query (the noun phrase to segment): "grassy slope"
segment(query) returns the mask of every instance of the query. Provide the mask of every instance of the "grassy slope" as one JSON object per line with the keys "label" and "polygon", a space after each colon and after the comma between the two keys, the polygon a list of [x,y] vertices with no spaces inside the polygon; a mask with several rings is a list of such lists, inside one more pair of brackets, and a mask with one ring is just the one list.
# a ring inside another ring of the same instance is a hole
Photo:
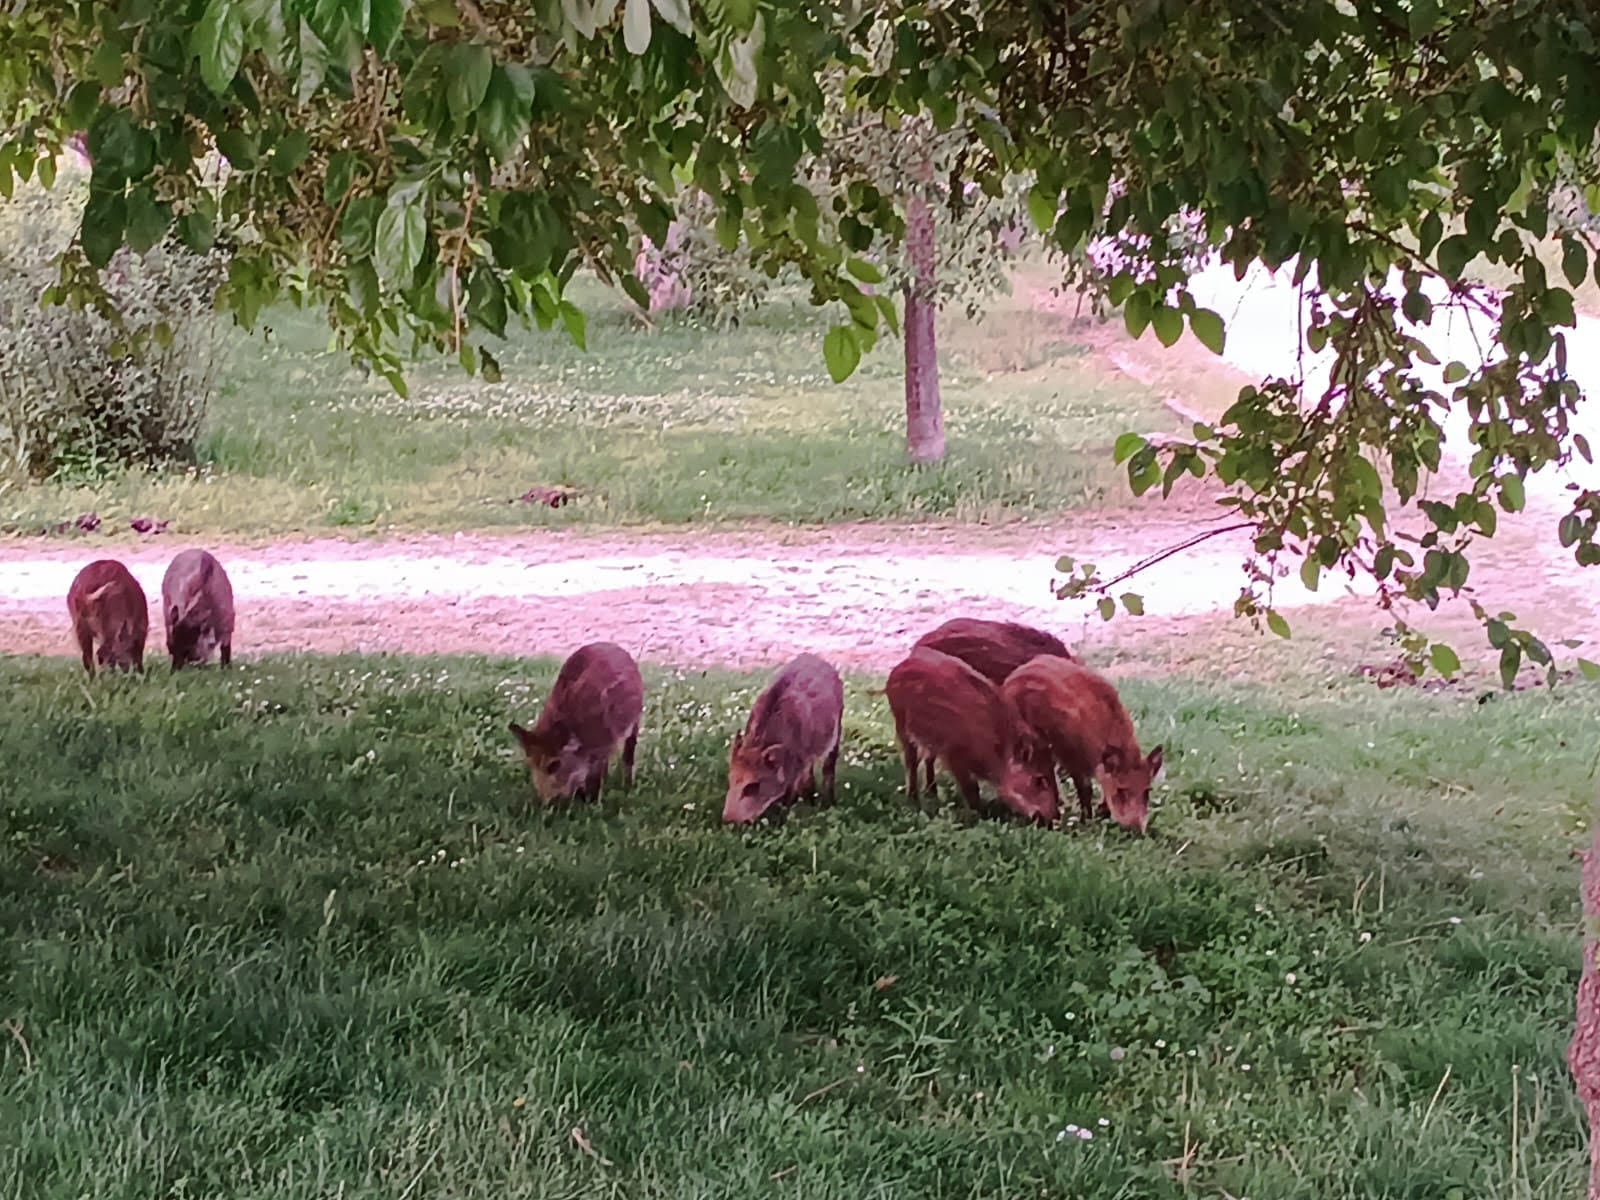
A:
{"label": "grassy slope", "polygon": [[[0,736],[0,1016],[19,1023],[34,1064],[0,1038],[0,1178],[26,1196],[235,1196],[1177,1196],[1186,1143],[1192,1194],[1264,1197],[1568,1197],[1581,1186],[1580,1118],[1560,1061],[1576,975],[1574,879],[1562,814],[1590,786],[1585,755],[1600,703],[1593,690],[1524,693],[1490,703],[1290,681],[1272,690],[1177,680],[1126,687],[1145,740],[1169,746],[1157,837],[1140,844],[1108,831],[1062,834],[911,813],[902,802],[883,702],[852,683],[840,806],[745,835],[716,827],[724,744],[758,681],[653,673],[638,793],[595,813],[531,814],[503,720],[532,711],[552,664],[400,659],[271,659],[234,673],[83,684],[69,665],[14,660],[0,667],[10,710]],[[1069,1122],[1095,1129],[1093,1142],[1057,1137]]]}
{"label": "grassy slope", "polygon": [[[559,332],[521,336],[500,350],[506,382],[492,387],[466,377],[453,363],[418,365],[405,401],[379,380],[363,381],[327,345],[315,314],[277,313],[273,342],[231,340],[232,366],[211,414],[200,478],[132,479],[87,489],[34,489],[6,505],[14,525],[45,524],[91,508],[116,519],[146,513],[178,518],[189,531],[219,533],[267,533],[343,526],[474,527],[531,524],[776,520],[806,522],[943,516],[962,519],[1026,516],[1086,506],[1117,478],[1109,447],[1127,428],[1175,429],[1159,399],[1132,381],[1103,375],[1057,317],[1029,312],[1002,298],[979,324],[953,314],[944,323],[944,390],[951,445],[950,465],[934,471],[909,469],[903,457],[903,388],[898,343],[887,339],[846,385],[831,384],[821,358],[824,313],[787,298],[771,304],[728,333],[710,332],[670,318],[654,333],[643,331],[612,294],[589,284],[577,290],[591,316],[588,354],[579,351]],[[505,503],[531,486],[577,484],[588,498],[559,512]]]}

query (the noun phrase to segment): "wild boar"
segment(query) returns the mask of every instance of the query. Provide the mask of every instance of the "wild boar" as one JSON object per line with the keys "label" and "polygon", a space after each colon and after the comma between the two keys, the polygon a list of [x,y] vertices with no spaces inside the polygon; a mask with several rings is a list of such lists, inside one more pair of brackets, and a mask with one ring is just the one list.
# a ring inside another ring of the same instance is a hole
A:
{"label": "wild boar", "polygon": [[635,753],[643,706],[643,683],[637,664],[625,649],[610,642],[595,642],[579,648],[564,662],[542,712],[531,731],[512,721],[509,726],[526,756],[536,794],[547,804],[577,796],[598,802],[611,758],[620,744],[624,786],[632,787]]}
{"label": "wild boar", "polygon": [[146,594],[126,566],[115,560],[103,559],[92,562],[80,571],[69,588],[67,606],[85,670],[93,676],[97,667],[143,670],[143,658],[149,620]]}
{"label": "wild boar", "polygon": [[955,657],[924,647],[916,649],[890,672],[885,689],[904,758],[908,797],[918,802],[918,765],[925,762],[927,790],[934,791],[935,760],[942,761],[955,779],[965,801],[976,811],[980,808],[978,782],[992,784],[1002,805],[1021,817],[1049,824],[1059,818],[1059,799],[1047,765],[1030,758],[1026,733],[1002,693],[983,675]]}
{"label": "wild boar", "polygon": [[173,671],[190,664],[198,665],[208,662],[213,651],[218,652],[221,666],[231,665],[231,646],[235,621],[233,597],[230,580],[219,561],[205,549],[188,549],[175,556],[164,574],[162,585],[162,604],[168,650]]}
{"label": "wild boar", "polygon": [[956,618],[946,622],[922,637],[916,644],[958,658],[987,678],[998,687],[1017,667],[1039,655],[1053,655],[1071,661],[1072,656],[1065,644],[1051,634],[1022,624],[973,618]]}
{"label": "wild boar", "polygon": [[792,804],[803,794],[817,794],[815,768],[821,766],[823,802],[830,803],[834,800],[836,768],[842,733],[843,687],[839,674],[829,663],[814,654],[800,653],[777,674],[755,703],[742,733],[736,733],[729,751],[728,786],[722,820],[728,823],[754,822],[774,804]]}
{"label": "wild boar", "polygon": [[1133,726],[1114,686],[1102,676],[1079,663],[1052,656],[1038,656],[1014,671],[1001,689],[1014,708],[1048,746],[1057,766],[1073,781],[1084,821],[1091,819],[1094,809],[1092,781],[1098,777],[1107,810],[1119,825],[1145,834],[1149,823],[1149,797],[1152,784],[1163,763],[1163,747],[1157,746],[1146,756],[1141,753]]}

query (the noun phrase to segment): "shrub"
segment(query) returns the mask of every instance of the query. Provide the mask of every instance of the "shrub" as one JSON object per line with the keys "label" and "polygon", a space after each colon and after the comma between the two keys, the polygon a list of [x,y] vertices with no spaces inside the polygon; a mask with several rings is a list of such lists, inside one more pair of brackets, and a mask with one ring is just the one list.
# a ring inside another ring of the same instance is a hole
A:
{"label": "shrub", "polygon": [[96,478],[129,468],[155,468],[193,460],[196,436],[212,392],[219,348],[212,299],[223,272],[222,256],[199,257],[170,241],[141,255],[122,249],[103,272],[117,319],[94,311],[42,304],[41,297],[58,278],[55,260],[74,238],[87,194],[87,174],[67,169],[50,189],[35,182],[20,185],[11,200],[0,202],[0,479]]}

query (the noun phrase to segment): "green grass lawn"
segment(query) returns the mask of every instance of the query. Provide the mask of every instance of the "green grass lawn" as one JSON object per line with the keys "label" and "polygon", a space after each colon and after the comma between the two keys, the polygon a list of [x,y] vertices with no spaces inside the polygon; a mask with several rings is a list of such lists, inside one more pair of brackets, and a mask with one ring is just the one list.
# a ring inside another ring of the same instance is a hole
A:
{"label": "green grass lawn", "polygon": [[283,657],[220,672],[85,683],[68,662],[0,663],[0,1020],[0,1193],[31,1197],[944,1197],[1567,1197],[1580,1192],[1584,1160],[1579,1111],[1562,1062],[1578,965],[1571,804],[1591,791],[1589,754],[1600,695],[1586,687],[1494,699],[1375,692],[1350,683],[1297,691],[1174,680],[1125,688],[1146,745],[1165,742],[1169,767],[1149,841],[1105,829],[1062,833],[913,812],[904,804],[883,700],[851,682],[839,805],[744,834],[717,827],[726,742],[760,680],[652,672],[637,791],[590,812],[538,813],[503,722],[533,713],[553,663]]}
{"label": "green grass lawn", "polygon": [[[522,334],[499,348],[505,381],[490,386],[437,359],[415,367],[406,400],[377,378],[364,380],[333,352],[317,314],[275,312],[270,342],[230,334],[221,392],[210,410],[199,473],[188,477],[132,477],[85,488],[37,487],[6,499],[0,510],[13,528],[40,527],[91,509],[114,518],[148,514],[174,518],[192,532],[264,534],[343,527],[471,528],[484,526],[943,518],[976,520],[1034,516],[1089,506],[1120,477],[1109,456],[1115,437],[1130,428],[1173,430],[1175,420],[1146,388],[1102,372],[1057,316],[1027,311],[1004,298],[978,323],[953,314],[944,321],[943,372],[950,450],[948,464],[928,471],[907,466],[903,448],[903,381],[899,342],[886,338],[846,385],[831,383],[820,350],[827,316],[800,300],[783,296],[724,333],[670,315],[646,331],[612,292],[580,282],[575,293],[590,315],[587,354],[561,332]],[[581,488],[580,501],[559,511],[507,502],[537,484]]]}

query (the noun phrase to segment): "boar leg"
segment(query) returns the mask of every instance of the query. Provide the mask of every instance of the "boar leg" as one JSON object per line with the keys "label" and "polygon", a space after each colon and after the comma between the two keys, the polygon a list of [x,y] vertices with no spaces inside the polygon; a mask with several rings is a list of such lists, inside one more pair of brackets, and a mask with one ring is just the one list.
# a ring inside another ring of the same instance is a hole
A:
{"label": "boar leg", "polygon": [[946,764],[955,780],[963,800],[972,811],[981,815],[983,811],[979,790],[976,780],[963,766],[959,767],[953,763]]}
{"label": "boar leg", "polygon": [[840,743],[836,740],[824,759],[822,766],[822,779],[823,803],[830,806],[835,799],[836,770],[840,749]]}
{"label": "boar leg", "polygon": [[925,761],[925,789],[933,796],[937,797],[937,789],[935,775],[936,759],[931,753]]}
{"label": "boar leg", "polygon": [[636,725],[624,740],[622,751],[622,766],[623,782],[626,789],[631,790],[634,782],[634,765],[639,729]]}
{"label": "boar leg", "polygon": [[92,676],[95,672],[94,657],[94,637],[92,631],[85,625],[80,625],[75,630],[78,643],[80,647],[82,663],[87,673]]}
{"label": "boar leg", "polygon": [[921,802],[918,787],[918,776],[919,760],[917,746],[902,734],[900,740],[906,775],[906,788],[908,799],[915,804]]}
{"label": "boar leg", "polygon": [[221,666],[225,668],[231,666],[231,641],[225,641],[220,644],[219,651],[219,661]]}
{"label": "boar leg", "polygon": [[1080,775],[1073,775],[1072,779],[1080,805],[1080,816],[1083,822],[1092,821],[1094,814],[1094,801],[1093,784],[1090,778]]}

